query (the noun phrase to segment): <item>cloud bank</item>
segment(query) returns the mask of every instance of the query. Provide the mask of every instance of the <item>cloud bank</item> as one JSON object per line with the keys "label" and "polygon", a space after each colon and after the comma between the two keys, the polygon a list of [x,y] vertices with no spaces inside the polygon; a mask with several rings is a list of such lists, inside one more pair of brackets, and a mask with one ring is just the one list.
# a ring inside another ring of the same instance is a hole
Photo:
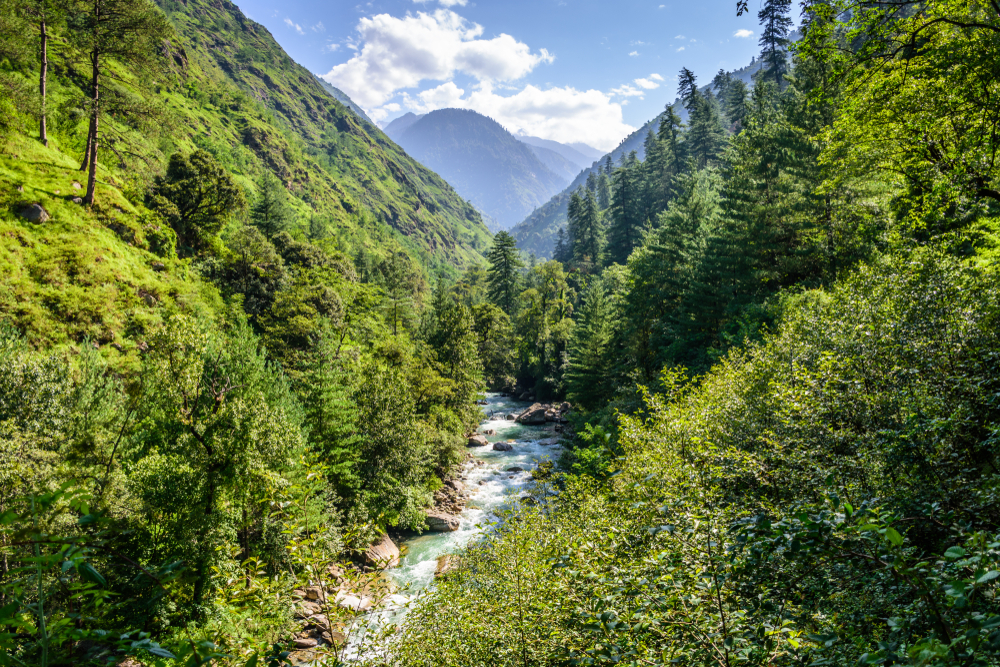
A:
{"label": "cloud bank", "polygon": [[[354,40],[347,45],[356,53],[346,62],[335,66],[322,77],[345,92],[379,122],[404,108],[419,113],[448,107],[471,109],[495,119],[512,131],[565,142],[583,141],[599,148],[612,148],[635,128],[622,122],[622,103],[612,98],[629,96],[623,92],[580,91],[570,86],[542,88],[532,85],[518,87],[511,84],[528,75],[539,65],[552,62],[555,57],[545,49],[534,50],[506,33],[485,40],[483,27],[446,8],[399,17],[383,14],[360,19]],[[639,93],[657,87],[657,75],[637,81]],[[475,82],[465,90],[452,81],[459,73],[472,78]],[[413,0],[418,3],[435,1],[446,7],[465,4],[465,0]],[[443,83],[421,92],[412,92],[427,81]],[[629,83],[620,90],[635,89]]]}

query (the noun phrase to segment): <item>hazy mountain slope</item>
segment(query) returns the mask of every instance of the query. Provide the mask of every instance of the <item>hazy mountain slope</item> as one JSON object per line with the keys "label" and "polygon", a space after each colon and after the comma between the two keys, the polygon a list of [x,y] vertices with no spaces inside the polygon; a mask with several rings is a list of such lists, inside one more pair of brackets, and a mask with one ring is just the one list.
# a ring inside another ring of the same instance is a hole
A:
{"label": "hazy mountain slope", "polygon": [[535,154],[530,147],[519,141],[496,122],[473,111],[458,109],[440,109],[420,117],[401,132],[394,131],[398,142],[409,155],[447,180],[459,193],[496,222],[497,229],[507,229],[563,188],[569,180],[552,172]]}
{"label": "hazy mountain slope", "polygon": [[320,85],[338,101],[351,110],[357,115],[371,125],[377,127],[376,123],[370,119],[360,106],[353,102],[349,96],[345,93],[317,75],[316,78]]}
{"label": "hazy mountain slope", "polygon": [[554,141],[523,135],[518,137],[519,140],[531,146],[547,149],[558,154],[577,167],[576,171],[590,167],[594,161],[602,156],[600,152],[590,148],[585,152],[571,146]]}
{"label": "hazy mountain slope", "polygon": [[546,148],[538,146],[528,145],[531,150],[540,161],[554,173],[568,182],[572,181],[581,169],[581,167],[568,160],[556,151]]}
{"label": "hazy mountain slope", "polygon": [[[184,79],[197,107],[184,112],[192,118],[180,126],[189,127],[197,144],[225,157],[247,149],[285,182],[290,192],[319,213],[330,218],[345,238],[376,247],[394,236],[427,266],[456,266],[478,261],[491,239],[477,211],[442,179],[411,158],[376,127],[335,100],[315,76],[289,58],[265,28],[249,19],[229,0],[157,0],[178,33],[178,44],[172,46],[177,78]],[[201,87],[227,91],[214,100],[198,92]],[[238,171],[240,162],[233,157],[231,168]]]}
{"label": "hazy mountain slope", "polygon": [[393,120],[389,124],[384,127],[384,133],[395,141],[403,132],[420,119],[424,115],[419,115],[409,112]]}

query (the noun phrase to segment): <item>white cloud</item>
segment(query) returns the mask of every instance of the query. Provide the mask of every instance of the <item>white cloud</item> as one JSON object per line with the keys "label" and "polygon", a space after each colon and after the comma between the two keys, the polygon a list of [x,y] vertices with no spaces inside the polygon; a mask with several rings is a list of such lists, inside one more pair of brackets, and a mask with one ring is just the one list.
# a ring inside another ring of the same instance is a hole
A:
{"label": "white cloud", "polygon": [[362,47],[348,62],[335,66],[323,78],[344,91],[365,108],[375,108],[385,103],[401,89],[416,87],[424,80],[448,81],[458,72],[469,75],[481,82],[510,81],[520,79],[541,63],[550,62],[555,58],[543,48],[534,54],[529,46],[506,34],[501,34],[491,39],[482,39],[483,28],[449,10],[439,9],[431,13],[420,12],[400,18],[384,14],[362,18],[357,27]]}
{"label": "white cloud", "polygon": [[664,81],[664,78],[660,75],[656,73],[652,73],[649,78],[660,82]]}
{"label": "white cloud", "polygon": [[734,37],[743,38],[748,38],[753,36],[754,32],[750,30],[746,29],[741,29],[734,32]]}
{"label": "white cloud", "polygon": [[628,54],[631,57],[636,57],[640,55],[638,51],[633,51]]}
{"label": "white cloud", "polygon": [[284,20],[284,23],[295,30],[298,34],[303,35],[305,34],[304,30],[302,29],[300,25],[295,23],[291,19],[286,17]]}
{"label": "white cloud", "polygon": [[323,48],[323,52],[327,53],[331,53],[335,52],[339,50],[341,46],[339,43],[331,42],[326,44]]}
{"label": "white cloud", "polygon": [[[611,95],[595,90],[580,91],[569,86],[545,89],[529,85],[513,94],[503,96],[496,93],[494,84],[485,81],[468,93],[451,81],[414,95],[404,94],[404,106],[418,113],[424,113],[441,108],[463,108],[475,110],[494,119],[514,134],[524,134],[564,142],[582,141],[601,149],[610,150],[635,129],[622,121],[622,104],[612,101]],[[387,111],[390,104],[380,108]]]}
{"label": "white cloud", "polygon": [[318,22],[318,23],[312,26],[311,30],[315,32],[325,32],[325,27],[323,23],[322,22]]}
{"label": "white cloud", "polygon": [[685,47],[683,45],[676,50],[677,52],[681,52],[685,51]]}
{"label": "white cloud", "polygon": [[646,92],[640,88],[635,87],[629,84],[623,84],[623,85],[610,91],[612,95],[628,98],[629,97],[638,97],[642,98]]}
{"label": "white cloud", "polygon": [[683,35],[677,35],[676,34],[675,39],[682,40],[687,38]]}
{"label": "white cloud", "polygon": [[638,78],[633,81],[636,85],[645,90],[653,90],[658,88],[660,84],[657,82],[650,79],[652,78]]}
{"label": "white cloud", "polygon": [[[467,6],[467,0],[437,0],[441,5],[446,7],[459,6]],[[416,3],[421,4],[425,4],[434,0],[412,0]]]}

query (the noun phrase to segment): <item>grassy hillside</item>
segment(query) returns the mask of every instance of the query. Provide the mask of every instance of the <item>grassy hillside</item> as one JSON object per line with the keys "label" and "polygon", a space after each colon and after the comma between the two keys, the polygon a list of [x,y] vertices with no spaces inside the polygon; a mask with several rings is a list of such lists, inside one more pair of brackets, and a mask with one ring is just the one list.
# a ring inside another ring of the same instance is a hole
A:
{"label": "grassy hillside", "polygon": [[161,0],[160,4],[178,33],[178,46],[173,54],[175,79],[188,93],[188,100],[177,111],[194,121],[213,115],[217,122],[195,123],[190,139],[221,155],[248,149],[308,204],[330,216],[345,236],[360,239],[369,234],[381,235],[380,222],[398,234],[399,240],[427,266],[462,265],[476,261],[488,242],[488,234],[474,208],[460,198],[445,181],[410,158],[374,125],[365,122],[332,97],[310,72],[292,61],[263,26],[249,20],[231,1]]}

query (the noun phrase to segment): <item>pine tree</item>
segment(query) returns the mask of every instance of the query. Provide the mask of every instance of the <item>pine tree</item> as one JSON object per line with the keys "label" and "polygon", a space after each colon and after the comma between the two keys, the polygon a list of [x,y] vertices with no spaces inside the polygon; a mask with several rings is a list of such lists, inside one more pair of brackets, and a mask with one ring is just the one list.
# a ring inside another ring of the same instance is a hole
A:
{"label": "pine tree", "polygon": [[567,227],[560,227],[557,232],[557,238],[553,253],[553,259],[567,266],[572,261],[573,255],[572,243],[567,239]]}
{"label": "pine tree", "polygon": [[151,71],[159,66],[158,47],[173,33],[166,17],[150,0],[89,0],[81,13],[82,29],[73,33],[88,56],[91,68],[89,110],[90,120],[87,143],[88,184],[84,202],[91,206],[96,200],[97,160],[100,143],[100,124],[102,107],[101,88],[105,71],[114,62],[126,70],[134,72]]}
{"label": "pine tree", "polygon": [[634,150],[628,157],[623,155],[619,166],[612,174],[612,198],[610,210],[611,221],[608,230],[608,237],[606,262],[624,264],[632,250],[638,242],[641,222],[637,216],[639,163]]}
{"label": "pine tree", "polygon": [[780,91],[782,87],[784,76],[787,72],[787,48],[789,44],[788,35],[792,25],[792,21],[789,15],[792,0],[765,0],[764,5],[758,14],[759,20],[763,28],[759,42],[763,64],[759,74],[763,77],[773,78]]}
{"label": "pine tree", "polygon": [[600,266],[602,250],[602,233],[600,221],[600,216],[594,195],[591,191],[586,190],[580,202],[574,228],[573,259],[582,270],[586,272],[594,271]]}
{"label": "pine tree", "polygon": [[490,267],[488,272],[489,278],[488,294],[491,301],[503,310],[508,317],[513,317],[516,310],[516,296],[518,291],[519,277],[518,270],[524,267],[520,258],[514,238],[506,231],[501,231],[495,235],[493,245],[487,257]]}
{"label": "pine tree", "polygon": [[257,198],[251,210],[251,219],[256,227],[269,238],[290,228],[294,220],[295,214],[290,204],[287,192],[284,186],[271,172],[266,171],[258,185],[258,193]]}
{"label": "pine tree", "polygon": [[610,192],[610,184],[608,176],[602,169],[598,179],[597,191],[596,193],[597,203],[599,210],[603,211],[609,209],[611,197]]}
{"label": "pine tree", "polygon": [[677,92],[685,107],[690,112],[694,101],[698,93],[697,79],[694,73],[685,67],[681,69],[678,78],[678,90]]}
{"label": "pine tree", "polygon": [[601,408],[613,391],[607,380],[607,367],[608,353],[613,333],[613,309],[603,280],[597,278],[591,284],[584,295],[569,349],[569,360],[566,376],[568,398],[588,409]]}
{"label": "pine tree", "polygon": [[718,105],[710,91],[703,93],[695,92],[689,107],[690,116],[689,123],[689,130],[685,139],[690,156],[694,161],[697,168],[702,169],[709,165],[718,155],[724,146],[727,134],[719,113]]}

